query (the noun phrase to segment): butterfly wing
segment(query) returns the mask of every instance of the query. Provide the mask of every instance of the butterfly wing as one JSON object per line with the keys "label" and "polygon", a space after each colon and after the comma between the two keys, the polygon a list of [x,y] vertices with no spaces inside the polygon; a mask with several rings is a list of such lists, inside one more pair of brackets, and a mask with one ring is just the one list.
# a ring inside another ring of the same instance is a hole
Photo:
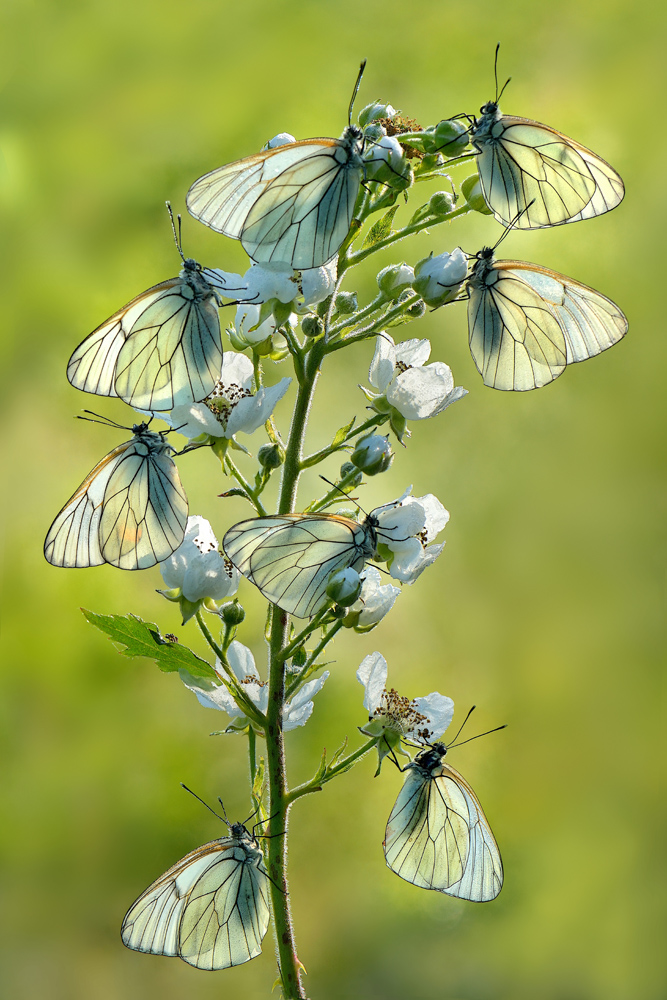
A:
{"label": "butterfly wing", "polygon": [[104,495],[109,479],[132,442],[126,442],[115,449],[98,463],[53,521],[45,539],[44,552],[46,560],[56,566],[69,568],[94,566],[103,564],[105,560],[101,552],[99,541],[99,527]]}
{"label": "butterfly wing", "polygon": [[298,269],[319,267],[334,257],[349,230],[363,172],[362,159],[351,141],[326,138],[318,138],[292,143],[263,152],[217,169],[197,180],[189,190],[186,201],[188,209],[193,216],[217,231],[240,240],[251,258],[260,263],[284,262]]}
{"label": "butterfly wing", "polygon": [[432,889],[475,902],[492,900],[501,890],[503,879],[502,863],[494,837],[474,792],[462,776],[452,768],[442,762],[441,773],[432,778],[417,767],[410,767],[387,824],[384,846],[387,865],[402,878],[422,888]]}
{"label": "butterfly wing", "polygon": [[134,322],[130,335],[122,346],[116,362],[115,391],[124,401],[140,410],[157,411],[170,410],[179,405],[200,401],[210,394],[220,376],[223,355],[217,303],[212,293],[206,297],[195,294],[188,282],[179,282],[173,287],[162,291]]}
{"label": "butterfly wing", "polygon": [[478,149],[477,162],[482,190],[487,204],[499,222],[521,229],[543,228],[594,217],[617,207],[624,195],[623,181],[611,166],[590,150],[548,126],[520,117],[502,116],[490,131],[473,139]]}
{"label": "butterfly wing", "polygon": [[[99,395],[117,396],[138,409],[159,411],[168,410],[181,403],[199,401],[209,395],[219,377],[222,360],[222,348],[217,304],[214,293],[206,294],[193,288],[192,282],[179,277],[161,283],[136,297],[85,339],[73,353],[68,363],[67,376],[74,387]],[[199,278],[199,285],[205,288],[204,279]]]}
{"label": "butterfly wing", "polygon": [[123,942],[128,948],[147,953],[180,957],[190,965],[209,971],[239,965],[257,956],[269,922],[268,878],[261,865],[261,854],[231,838],[222,838],[192,851],[149,887],[128,910],[120,930]]}
{"label": "butterfly wing", "polygon": [[175,464],[168,453],[168,448],[159,435],[147,432],[141,441],[135,441],[114,469],[106,486],[99,525],[99,541],[101,553],[105,561],[122,569],[130,570],[147,568],[168,558],[183,541],[188,513],[188,505]]}
{"label": "butterfly wing", "polygon": [[130,570],[147,568],[167,558],[182,542],[187,521],[188,504],[176,468],[160,435],[145,432],[116,448],[94,468],[54,520],[47,534],[44,547],[45,558],[53,565],[70,568],[95,566],[107,562],[120,568]]}
{"label": "butterfly wing", "polygon": [[302,618],[313,616],[326,602],[326,586],[331,572],[348,567],[360,569],[365,561],[360,549],[365,538],[365,527],[349,519],[333,515],[306,515],[300,514],[249,519],[233,526],[224,536],[223,547],[228,557],[241,573],[256,585],[265,598],[289,613]]}

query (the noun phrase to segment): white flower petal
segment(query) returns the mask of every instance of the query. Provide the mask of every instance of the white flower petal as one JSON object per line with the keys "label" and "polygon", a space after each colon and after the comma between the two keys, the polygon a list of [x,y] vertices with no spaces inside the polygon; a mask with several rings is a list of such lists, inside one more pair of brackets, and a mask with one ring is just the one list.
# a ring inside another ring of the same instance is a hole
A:
{"label": "white flower petal", "polygon": [[411,339],[397,344],[395,350],[395,356],[396,362],[401,362],[405,365],[410,366],[422,366],[428,361],[431,351],[431,344],[429,340]]}
{"label": "white flower petal", "polygon": [[160,413],[159,416],[163,419],[179,433],[191,440],[204,433],[214,436],[221,436],[221,426],[207,406],[201,402],[176,407],[168,413]]}
{"label": "white flower petal", "polygon": [[425,515],[425,521],[424,526],[426,533],[426,538],[427,542],[432,540],[446,525],[450,518],[449,512],[444,507],[437,497],[431,493],[415,499],[423,508]]}
{"label": "white flower petal", "polygon": [[[227,654],[227,659],[231,668],[238,679],[242,681],[248,677],[252,677],[259,681],[260,679],[255,663],[254,657],[250,649],[237,640],[233,640],[228,649]],[[220,666],[216,663],[216,670]]]}
{"label": "white flower petal", "polygon": [[363,704],[370,716],[380,706],[385,689],[388,671],[386,659],[377,651],[366,656],[360,665],[356,673],[357,679],[364,685],[365,691]]}
{"label": "white flower petal", "polygon": [[275,298],[284,303],[292,302],[298,294],[298,287],[293,278],[294,271],[289,265],[280,263],[275,264],[267,263],[265,264],[253,264],[245,274],[243,279],[248,289],[248,298],[252,298],[253,302],[258,303],[266,302],[270,299]]}
{"label": "white flower petal", "polygon": [[283,132],[278,134],[268,141],[263,148],[266,150],[278,147],[284,145],[296,142],[296,138],[289,133]]}
{"label": "white flower petal", "polygon": [[405,418],[414,420],[427,418],[435,415],[439,412],[453,388],[453,378],[447,365],[442,366],[447,372],[438,371],[434,364],[424,367],[413,367],[399,374],[388,388],[386,394],[388,400]]}
{"label": "white flower petal", "polygon": [[183,669],[179,669],[179,675],[185,686],[195,694],[200,704],[204,707],[226,712],[233,718],[238,717],[242,714],[231,695],[223,684],[216,685],[211,679],[195,678]]}
{"label": "white flower petal", "polygon": [[235,318],[235,327],[240,337],[250,345],[261,343],[269,337],[275,331],[275,320],[271,315],[258,326],[260,315],[260,305],[244,304],[238,306]]}
{"label": "white flower petal", "polygon": [[369,370],[369,380],[371,385],[381,393],[385,391],[394,376],[396,357],[393,339],[387,333],[377,337],[374,355]]}
{"label": "white flower petal", "polygon": [[239,432],[252,433],[265,423],[271,415],[277,403],[286,393],[291,383],[291,378],[285,377],[274,386],[261,388],[254,396],[244,397],[235,405],[228,419],[225,435],[229,438]]}
{"label": "white flower petal", "polygon": [[452,699],[437,692],[433,692],[428,695],[414,699],[419,712],[427,717],[428,721],[422,725],[431,731],[430,736],[430,741],[440,738],[452,721],[454,706]]}
{"label": "white flower petal", "polygon": [[322,301],[333,291],[336,281],[336,265],[335,261],[328,265],[319,268],[303,269],[298,283],[301,289],[300,303],[304,306],[310,306],[315,305]]}
{"label": "white flower petal", "polygon": [[237,386],[244,389],[250,389],[252,386],[254,371],[253,364],[249,357],[244,354],[231,351],[225,351],[223,358],[220,380],[223,387]]}
{"label": "white flower petal", "polygon": [[414,498],[410,497],[378,509],[372,512],[377,521],[379,530],[380,540],[394,549],[394,543],[403,542],[407,539],[420,533],[424,529],[426,515],[422,506]]}

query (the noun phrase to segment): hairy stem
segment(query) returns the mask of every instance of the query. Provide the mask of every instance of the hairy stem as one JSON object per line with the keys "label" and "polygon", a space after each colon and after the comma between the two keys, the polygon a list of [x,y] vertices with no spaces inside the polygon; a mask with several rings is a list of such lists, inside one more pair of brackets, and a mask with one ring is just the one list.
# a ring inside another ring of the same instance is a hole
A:
{"label": "hairy stem", "polygon": [[[269,692],[266,729],[266,757],[269,803],[268,871],[271,877],[271,891],[280,976],[285,1000],[295,1000],[306,997],[300,978],[301,965],[297,956],[288,890],[287,869],[287,844],[289,797],[286,772],[282,712],[285,696],[285,674],[284,651],[289,643],[289,615],[274,605],[271,610],[271,621],[269,639]],[[299,385],[283,469],[278,509],[279,514],[294,513],[308,415],[324,351],[319,343],[309,351],[300,372],[295,362]]]}

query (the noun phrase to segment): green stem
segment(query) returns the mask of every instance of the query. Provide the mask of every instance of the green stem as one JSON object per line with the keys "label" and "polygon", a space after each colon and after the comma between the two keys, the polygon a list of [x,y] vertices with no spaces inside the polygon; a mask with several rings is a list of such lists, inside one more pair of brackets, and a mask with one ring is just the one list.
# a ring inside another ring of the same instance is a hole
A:
{"label": "green stem", "polygon": [[325,607],[318,612],[309,622],[307,626],[293,638],[285,648],[280,652],[280,659],[283,661],[289,658],[297,647],[314,631],[319,627],[321,619],[328,613],[330,607]]}
{"label": "green stem", "polygon": [[266,516],[267,512],[263,505],[259,499],[255,490],[245,478],[228,453],[225,458],[229,472],[243,488],[259,516]]}
{"label": "green stem", "polygon": [[302,683],[312,671],[315,661],[326,646],[343,626],[342,620],[339,620],[334,623],[329,631],[325,633],[320,642],[315,648],[300,671],[290,683],[286,691],[286,698],[289,699],[298,689]]}
{"label": "green stem", "polygon": [[349,432],[338,445],[334,446],[331,445],[305,458],[301,463],[301,468],[304,469],[312,467],[318,464],[332,454],[343,449],[348,441],[368,430],[373,429],[387,420],[388,414],[374,414],[373,416]]}
{"label": "green stem", "polygon": [[[266,728],[266,762],[268,778],[269,806],[268,870],[271,877],[271,892],[280,976],[285,1000],[298,1000],[306,997],[300,978],[301,965],[297,956],[291,913],[287,876],[287,842],[289,798],[288,794],[282,721],[282,710],[285,699],[285,668],[283,652],[289,641],[289,615],[275,605],[270,612],[268,700]],[[322,343],[316,343],[308,353],[301,373],[297,372],[299,384],[283,469],[277,514],[293,513],[295,509],[306,424],[324,352]]]}
{"label": "green stem", "polygon": [[373,737],[365,744],[331,768],[327,768],[323,774],[317,776],[312,780],[294,788],[289,794],[290,804],[302,796],[322,790],[323,785],[337,775],[350,769],[371,750],[378,744],[378,737]]}
{"label": "green stem", "polygon": [[344,266],[346,270],[360,263],[370,255],[395,243],[413,234],[435,225],[450,221],[454,218],[468,213],[473,210],[467,204],[443,216],[429,216],[425,219],[406,227],[391,234],[384,239],[369,247],[356,252],[347,257]]}
{"label": "green stem", "polygon": [[249,761],[250,783],[251,791],[254,787],[255,778],[256,772],[256,735],[252,726],[249,726],[248,731],[248,747]]}

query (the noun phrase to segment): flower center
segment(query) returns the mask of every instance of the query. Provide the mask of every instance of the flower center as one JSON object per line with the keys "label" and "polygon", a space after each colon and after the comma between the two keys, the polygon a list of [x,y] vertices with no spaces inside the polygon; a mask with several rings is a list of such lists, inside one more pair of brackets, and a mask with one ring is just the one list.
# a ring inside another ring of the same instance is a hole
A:
{"label": "flower center", "polygon": [[410,733],[424,738],[422,733],[428,733],[428,729],[417,730],[420,723],[429,722],[429,718],[418,711],[416,702],[404,696],[400,696],[394,688],[384,691],[379,706],[374,710],[373,717],[381,720],[386,728],[403,735]]}
{"label": "flower center", "polygon": [[226,428],[228,420],[235,406],[245,397],[250,397],[254,394],[248,389],[236,384],[226,384],[219,380],[210,394],[203,401],[221,425]]}
{"label": "flower center", "polygon": [[401,374],[413,367],[400,360],[395,361],[395,371],[399,374]]}

